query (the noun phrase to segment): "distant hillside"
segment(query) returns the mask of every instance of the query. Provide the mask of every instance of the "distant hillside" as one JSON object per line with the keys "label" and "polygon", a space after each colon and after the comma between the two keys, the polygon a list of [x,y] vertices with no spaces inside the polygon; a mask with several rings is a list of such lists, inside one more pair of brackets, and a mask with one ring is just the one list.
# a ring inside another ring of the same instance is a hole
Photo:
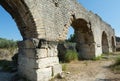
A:
{"label": "distant hillside", "polygon": [[0,38],[0,48],[16,48],[17,46],[17,41],[5,39],[6,38]]}

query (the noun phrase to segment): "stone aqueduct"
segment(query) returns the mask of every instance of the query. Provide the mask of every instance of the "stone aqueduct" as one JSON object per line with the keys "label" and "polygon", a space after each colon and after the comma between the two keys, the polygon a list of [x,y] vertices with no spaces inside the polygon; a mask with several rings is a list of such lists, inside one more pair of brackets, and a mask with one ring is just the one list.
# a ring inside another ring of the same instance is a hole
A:
{"label": "stone aqueduct", "polygon": [[112,29],[110,25],[103,21],[98,15],[93,13],[90,11],[88,11],[83,7],[75,0],[0,0],[0,4],[11,15],[17,24],[20,32],[24,40],[18,43],[19,49],[18,70],[20,75],[26,77],[32,81],[47,81],[62,71],[59,62],[57,55],[58,51],[57,50],[57,45],[59,41],[64,41],[66,38],[68,31],[68,29],[71,25],[74,29],[77,37],[77,41],[76,39],[77,46],[76,46],[80,56],[85,59],[90,59],[94,57],[100,56],[103,53],[111,52],[115,51],[116,42],[115,41],[115,34],[114,29]]}

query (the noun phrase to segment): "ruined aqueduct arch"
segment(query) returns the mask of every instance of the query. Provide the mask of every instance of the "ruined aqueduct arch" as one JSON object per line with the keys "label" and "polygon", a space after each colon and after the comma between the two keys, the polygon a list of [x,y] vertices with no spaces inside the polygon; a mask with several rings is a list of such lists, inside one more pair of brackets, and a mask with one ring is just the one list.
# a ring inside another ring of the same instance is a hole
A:
{"label": "ruined aqueduct arch", "polygon": [[[58,41],[64,41],[66,38],[69,26],[73,26],[75,33],[77,36],[77,49],[79,53],[79,55],[86,59],[88,59],[99,56],[103,53],[106,52],[111,52],[115,51],[115,45],[116,47],[115,40],[115,36],[114,31],[109,24],[105,23],[98,15],[93,13],[90,11],[88,11],[79,4],[78,4],[76,0],[0,0],[0,4],[11,15],[17,24],[23,38],[23,41],[19,42],[19,63],[18,70],[20,75],[26,77],[32,81],[47,81],[61,72],[61,66],[58,59],[57,54],[57,47]],[[105,52],[104,49],[109,49]]]}

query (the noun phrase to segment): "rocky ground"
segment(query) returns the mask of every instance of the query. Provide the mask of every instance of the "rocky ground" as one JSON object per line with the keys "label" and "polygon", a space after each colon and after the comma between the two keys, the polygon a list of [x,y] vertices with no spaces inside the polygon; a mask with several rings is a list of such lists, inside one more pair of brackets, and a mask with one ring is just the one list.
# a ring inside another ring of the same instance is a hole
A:
{"label": "rocky ground", "polygon": [[[110,70],[109,66],[113,64],[114,62],[114,58],[118,57],[120,55],[116,54],[114,55],[106,55],[105,54],[104,59],[95,61],[91,60],[78,61],[64,64],[65,66],[64,70],[65,69],[66,69],[64,74],[62,74],[66,77],[62,79],[60,79],[56,78],[50,81],[120,81],[120,74],[118,73],[114,73],[114,72]],[[0,67],[0,81],[11,81],[11,79],[14,75],[14,73],[5,72],[4,73],[1,69]]]}

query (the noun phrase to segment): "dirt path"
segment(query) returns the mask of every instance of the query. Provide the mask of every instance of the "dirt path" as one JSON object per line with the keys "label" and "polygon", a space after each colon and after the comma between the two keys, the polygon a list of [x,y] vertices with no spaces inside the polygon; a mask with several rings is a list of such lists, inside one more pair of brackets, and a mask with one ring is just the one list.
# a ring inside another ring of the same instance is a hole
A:
{"label": "dirt path", "polygon": [[[98,62],[94,61],[96,62],[92,61],[87,61],[87,62],[85,61],[83,62],[81,62],[70,64],[67,66],[69,67],[67,71],[70,71],[70,73],[66,78],[67,81],[120,81],[120,74],[115,74],[111,72],[108,68],[108,66],[112,64],[111,61],[96,61]],[[116,80],[117,79],[119,80]]]}
{"label": "dirt path", "polygon": [[[120,74],[116,74],[112,72],[109,68],[110,65],[114,63],[114,62],[113,58],[116,57],[118,57],[113,55],[108,57],[104,57],[109,59],[105,59],[97,61],[89,61],[91,60],[84,61],[80,61],[71,63],[65,64],[66,68],[66,71],[64,72],[68,72],[68,74],[64,74],[67,76],[63,79],[55,79],[51,81],[120,81]],[[13,75],[9,73],[1,72],[0,70],[0,81],[10,81],[10,80]]]}
{"label": "dirt path", "polygon": [[[68,64],[66,64],[67,69],[66,72],[70,72],[70,74],[66,74],[66,75],[65,79],[56,79],[53,81],[120,81],[120,74],[116,74],[111,71],[109,67],[110,65],[114,63],[114,60],[112,59],[103,59],[105,60],[93,61],[81,61]],[[112,56],[109,57],[112,58],[116,56],[114,56],[110,57]]]}

